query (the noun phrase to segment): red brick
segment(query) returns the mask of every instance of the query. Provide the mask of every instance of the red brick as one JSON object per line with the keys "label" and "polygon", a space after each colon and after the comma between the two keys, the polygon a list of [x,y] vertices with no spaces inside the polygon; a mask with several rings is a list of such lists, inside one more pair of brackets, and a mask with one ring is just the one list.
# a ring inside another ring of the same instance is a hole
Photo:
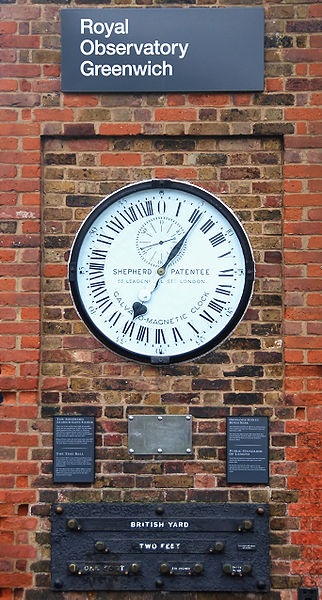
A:
{"label": "red brick", "polygon": [[141,125],[136,123],[104,123],[100,125],[99,132],[102,135],[137,135],[141,133]]}
{"label": "red brick", "polygon": [[108,154],[101,154],[101,164],[105,166],[132,166],[141,164],[141,157],[139,153],[112,153]]}
{"label": "red brick", "polygon": [[155,110],[155,117],[156,121],[180,121],[178,122],[187,121],[196,121],[197,114],[195,109],[187,108],[184,109],[182,108],[177,109],[173,108],[159,108]]}
{"label": "red brick", "polygon": [[[321,238],[322,54],[320,30],[322,3],[264,0],[267,42],[277,45],[266,49],[265,92],[248,93],[62,94],[60,88],[59,39],[60,2],[6,2],[1,4],[0,128],[1,178],[0,292],[2,387],[0,427],[2,431],[0,511],[5,515],[4,549],[9,555],[2,564],[0,598],[6,600],[44,599],[49,573],[37,572],[50,550],[34,540],[48,534],[48,508],[59,492],[82,501],[135,501],[244,500],[270,497],[274,534],[272,560],[272,596],[290,598],[297,587],[318,585],[321,580],[320,545],[317,534],[321,527],[321,460],[318,436],[321,430]],[[120,359],[88,334],[72,307],[67,281],[67,266],[71,240],[84,216],[105,194],[132,181],[153,177],[187,179],[213,191],[237,211],[251,238],[257,265],[256,290],[246,318],[226,344],[199,362],[157,368]],[[227,414],[270,414],[272,456],[270,488],[243,486],[242,490],[226,485],[225,418]],[[97,420],[96,448],[99,477],[93,487],[59,488],[53,485],[50,459],[52,450],[52,414],[96,414]],[[145,414],[193,414],[194,456],[188,460],[128,459],[126,415],[129,411]],[[77,165],[46,165],[46,153],[75,153]],[[81,205],[64,213],[66,195],[83,197]],[[230,385],[232,403],[226,405],[218,381]],[[225,167],[203,157],[225,155]],[[268,217],[283,205],[284,213],[273,221]],[[46,241],[56,236],[58,248],[46,247]],[[140,0],[139,4],[157,6],[157,0]],[[39,324],[45,329],[40,349]],[[255,404],[242,404],[251,395]]]}

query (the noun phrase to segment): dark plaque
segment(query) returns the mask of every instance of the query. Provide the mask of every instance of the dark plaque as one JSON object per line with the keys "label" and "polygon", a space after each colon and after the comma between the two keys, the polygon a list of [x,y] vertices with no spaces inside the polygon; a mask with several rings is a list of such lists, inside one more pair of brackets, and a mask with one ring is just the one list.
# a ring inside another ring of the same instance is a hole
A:
{"label": "dark plaque", "polygon": [[119,9],[105,8],[100,9],[76,8],[62,10],[62,91],[67,92],[145,92],[262,91],[264,86],[264,7],[196,8],[164,8],[123,8]]}
{"label": "dark plaque", "polygon": [[268,417],[243,417],[227,417],[227,483],[263,484],[267,484],[269,479],[269,461],[268,456],[269,452]]}
{"label": "dark plaque", "polygon": [[101,502],[93,503],[58,504],[52,507],[51,570],[53,590],[64,592],[71,590],[79,591],[94,590],[132,591],[197,592],[269,592],[269,511],[267,504],[214,503],[210,504],[196,503],[134,504]]}
{"label": "dark plaque", "polygon": [[95,443],[94,439],[95,431],[95,417],[89,416],[54,416],[54,449],[53,472],[54,482],[59,483],[65,482],[78,483],[90,483],[94,481],[94,451]]}

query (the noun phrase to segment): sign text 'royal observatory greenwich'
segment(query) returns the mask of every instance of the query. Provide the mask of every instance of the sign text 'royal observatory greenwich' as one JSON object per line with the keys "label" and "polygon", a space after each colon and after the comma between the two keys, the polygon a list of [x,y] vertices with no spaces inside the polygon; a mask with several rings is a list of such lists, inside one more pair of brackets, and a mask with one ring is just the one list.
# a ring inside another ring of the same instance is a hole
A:
{"label": "sign text 'royal observatory greenwich'", "polygon": [[65,9],[61,10],[62,22],[62,91],[67,92],[148,92],[261,91],[264,85],[264,10],[260,7],[215,8],[95,9]]}

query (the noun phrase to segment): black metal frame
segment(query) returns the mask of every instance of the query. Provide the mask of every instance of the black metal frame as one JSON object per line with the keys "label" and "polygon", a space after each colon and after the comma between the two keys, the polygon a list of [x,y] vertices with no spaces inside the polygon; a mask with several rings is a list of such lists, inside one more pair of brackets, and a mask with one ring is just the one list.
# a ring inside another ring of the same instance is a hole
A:
{"label": "black metal frame", "polygon": [[270,587],[269,574],[269,507],[265,504],[215,503],[211,504],[197,503],[132,504],[120,503],[76,503],[53,505],[52,510],[51,565],[52,589],[57,591],[82,590],[183,591],[268,592]]}

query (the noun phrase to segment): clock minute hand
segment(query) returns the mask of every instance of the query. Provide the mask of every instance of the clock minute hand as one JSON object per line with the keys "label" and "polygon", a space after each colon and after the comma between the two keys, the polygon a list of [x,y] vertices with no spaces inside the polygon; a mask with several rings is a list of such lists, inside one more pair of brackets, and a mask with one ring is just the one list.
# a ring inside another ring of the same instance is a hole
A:
{"label": "clock minute hand", "polygon": [[170,262],[176,257],[180,250],[184,242],[192,229],[196,223],[199,219],[201,214],[192,224],[183,236],[175,245],[172,249],[167,259],[163,265],[157,269],[157,273],[159,277],[156,281],[153,288],[149,290],[145,289],[140,292],[139,297],[140,302],[135,302],[132,307],[133,311],[133,319],[146,313],[147,309],[145,303],[149,301],[153,292],[154,292],[163,276],[165,275],[166,269]]}
{"label": "clock minute hand", "polygon": [[171,261],[176,257],[180,250],[184,242],[192,229],[196,223],[198,219],[196,219],[189,228],[183,236],[175,245],[172,249],[167,259],[164,264],[160,267],[158,268],[157,273],[162,276],[164,275],[166,268]]}

